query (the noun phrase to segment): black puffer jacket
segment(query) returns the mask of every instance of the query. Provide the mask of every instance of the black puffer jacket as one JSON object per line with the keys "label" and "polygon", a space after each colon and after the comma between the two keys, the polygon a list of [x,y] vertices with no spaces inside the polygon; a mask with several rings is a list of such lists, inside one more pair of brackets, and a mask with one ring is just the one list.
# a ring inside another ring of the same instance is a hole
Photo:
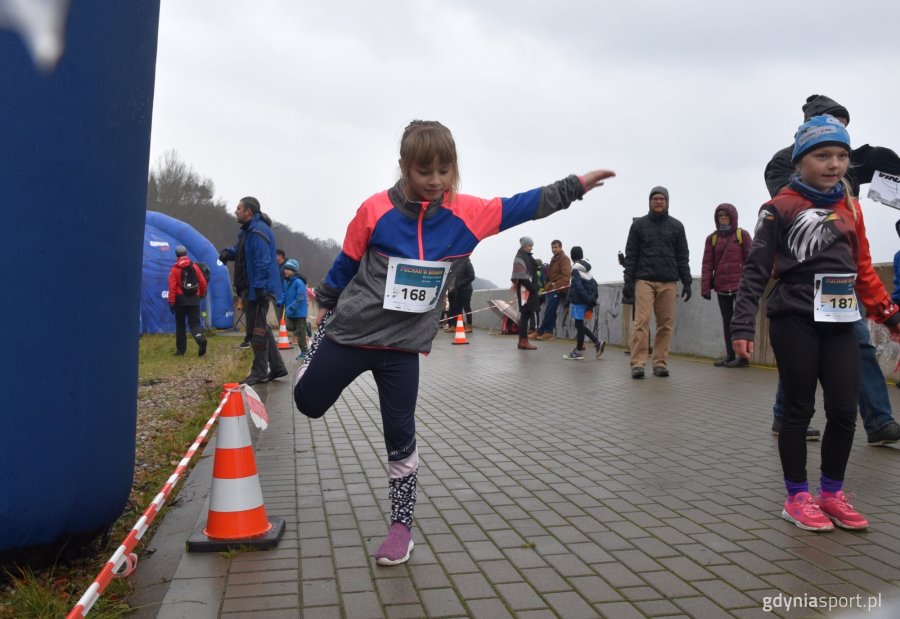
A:
{"label": "black puffer jacket", "polygon": [[625,255],[624,296],[633,300],[635,281],[639,279],[656,282],[674,282],[679,280],[688,288],[692,282],[689,264],[689,250],[684,228],[681,222],[669,215],[668,210],[660,215],[651,213],[634,221],[629,232]]}
{"label": "black puffer jacket", "polygon": [[[892,149],[881,147],[874,147],[867,144],[851,151],[851,164],[845,176],[846,180],[850,183],[854,196],[859,196],[860,185],[870,183],[876,170],[891,174],[900,174],[900,158]],[[791,160],[793,145],[781,149],[775,154],[765,168],[764,177],[770,197],[774,197],[783,187],[787,186],[791,178],[795,173],[795,167]],[[802,107],[804,114],[804,122],[817,115],[828,114],[845,117],[849,122],[849,112],[842,106],[833,100],[823,95],[811,95]]]}

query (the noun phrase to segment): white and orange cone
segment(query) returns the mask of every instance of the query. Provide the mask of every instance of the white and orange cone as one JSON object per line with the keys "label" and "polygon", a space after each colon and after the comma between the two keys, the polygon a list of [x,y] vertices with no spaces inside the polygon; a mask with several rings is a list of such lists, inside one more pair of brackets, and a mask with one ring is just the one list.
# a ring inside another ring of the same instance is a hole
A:
{"label": "white and orange cone", "polygon": [[280,322],[278,339],[277,342],[277,348],[280,350],[286,349],[290,349],[293,347],[291,342],[288,336],[286,326],[284,315],[282,315]]}
{"label": "white and orange cone", "polygon": [[466,337],[462,314],[458,314],[458,316],[455,331],[455,336],[452,344],[457,345],[465,345],[469,344]]}
{"label": "white and orange cone", "polygon": [[217,552],[247,546],[263,549],[275,547],[283,534],[285,526],[284,520],[279,518],[268,518],[264,504],[241,392],[229,390],[229,396],[219,417],[207,522],[199,527],[187,542],[187,551],[206,552]]}

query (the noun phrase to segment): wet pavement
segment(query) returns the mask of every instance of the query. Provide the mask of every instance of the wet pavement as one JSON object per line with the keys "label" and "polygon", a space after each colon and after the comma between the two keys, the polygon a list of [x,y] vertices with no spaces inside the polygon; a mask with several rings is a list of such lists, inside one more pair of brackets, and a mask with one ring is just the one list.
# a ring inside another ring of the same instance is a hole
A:
{"label": "wet pavement", "polygon": [[[775,437],[770,433],[772,400],[778,376],[771,368],[728,369],[712,367],[710,360],[672,357],[670,377],[633,380],[621,349],[608,348],[602,359],[562,360],[572,341],[538,342],[538,351],[516,351],[516,338],[475,330],[466,346],[453,346],[448,335],[439,333],[432,355],[422,358],[416,433],[422,461],[411,561],[396,567],[377,567],[372,557],[388,528],[387,478],[377,393],[370,374],[357,379],[322,420],[309,420],[294,411],[287,378],[258,388],[270,414],[270,427],[255,438],[256,460],[268,514],[286,519],[287,532],[275,550],[218,554],[184,553],[184,542],[206,512],[214,440],[148,547],[157,551],[142,558],[134,579],[139,617],[354,617],[520,617],[709,617],[814,616],[862,609],[862,616],[900,617],[900,566],[899,449],[869,447],[859,422],[845,487],[857,495],[853,503],[873,524],[867,532],[807,533],[780,518],[783,488]],[[817,479],[820,443],[809,443],[809,478]],[[896,410],[900,410],[900,390],[888,388]],[[812,425],[824,429],[821,402]]]}

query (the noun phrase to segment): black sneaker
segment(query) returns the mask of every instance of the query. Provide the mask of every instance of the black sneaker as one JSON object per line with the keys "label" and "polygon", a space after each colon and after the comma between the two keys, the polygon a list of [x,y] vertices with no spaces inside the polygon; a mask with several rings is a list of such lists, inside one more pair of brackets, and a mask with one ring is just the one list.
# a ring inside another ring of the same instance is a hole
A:
{"label": "black sneaker", "polygon": [[655,366],[653,369],[654,376],[659,377],[669,377],[670,374],[667,368],[662,366]]}
{"label": "black sneaker", "polygon": [[256,377],[251,375],[239,382],[242,384],[250,385],[261,384],[267,382],[268,378],[264,377]]}
{"label": "black sneaker", "polygon": [[207,345],[207,341],[204,339],[199,343],[199,347],[198,356],[203,357],[206,353]]}
{"label": "black sneaker", "polygon": [[605,350],[606,344],[605,340],[600,339],[595,345],[596,353],[595,357],[599,359],[603,354]]}
{"label": "black sneaker", "polygon": [[240,349],[246,349],[250,348],[250,343],[247,341],[243,341],[239,346]]}
{"label": "black sneaker", "polygon": [[716,367],[721,367],[725,366],[728,362],[732,360],[726,357],[718,360],[712,364]]}
{"label": "black sneaker", "polygon": [[643,367],[635,367],[631,369],[631,377],[634,379],[643,379],[645,376],[645,372]]}
{"label": "black sneaker", "polygon": [[742,357],[728,361],[723,364],[725,368],[744,368],[749,367],[749,360]]}
{"label": "black sneaker", "polygon": [[283,368],[277,371],[270,371],[267,378],[267,381],[272,381],[277,379],[281,377],[287,376],[288,372],[286,368]]}
{"label": "black sneaker", "polygon": [[892,421],[868,436],[868,444],[871,446],[882,446],[900,441],[900,424],[894,421]]}

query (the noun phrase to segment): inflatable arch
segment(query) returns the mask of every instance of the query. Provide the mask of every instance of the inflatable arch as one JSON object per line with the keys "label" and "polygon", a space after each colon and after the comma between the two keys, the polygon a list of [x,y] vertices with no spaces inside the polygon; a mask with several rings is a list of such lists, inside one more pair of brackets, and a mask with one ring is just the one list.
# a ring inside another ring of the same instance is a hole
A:
{"label": "inflatable arch", "polygon": [[175,260],[175,248],[179,245],[184,245],[188,251],[188,256],[193,262],[205,262],[211,271],[208,293],[201,306],[205,314],[205,325],[220,329],[229,329],[233,327],[234,319],[233,299],[229,271],[217,258],[218,251],[207,239],[188,224],[164,214],[147,210],[144,236],[141,296],[141,333],[170,333],[174,331],[174,319],[169,309],[168,298],[168,275]]}
{"label": "inflatable arch", "polygon": [[[135,455],[141,243],[145,221],[159,5],[159,0],[44,2],[58,12],[63,36],[58,63],[38,63],[26,44],[30,30],[0,18],[0,136],[0,183],[13,227],[0,246],[0,268],[7,292],[0,307],[0,324],[6,325],[1,374],[3,429],[0,436],[0,561],[35,557],[37,551],[73,539],[88,539],[107,528],[123,513],[132,487]],[[20,8],[33,4],[0,0],[0,9]],[[32,16],[40,11],[19,11]]]}

